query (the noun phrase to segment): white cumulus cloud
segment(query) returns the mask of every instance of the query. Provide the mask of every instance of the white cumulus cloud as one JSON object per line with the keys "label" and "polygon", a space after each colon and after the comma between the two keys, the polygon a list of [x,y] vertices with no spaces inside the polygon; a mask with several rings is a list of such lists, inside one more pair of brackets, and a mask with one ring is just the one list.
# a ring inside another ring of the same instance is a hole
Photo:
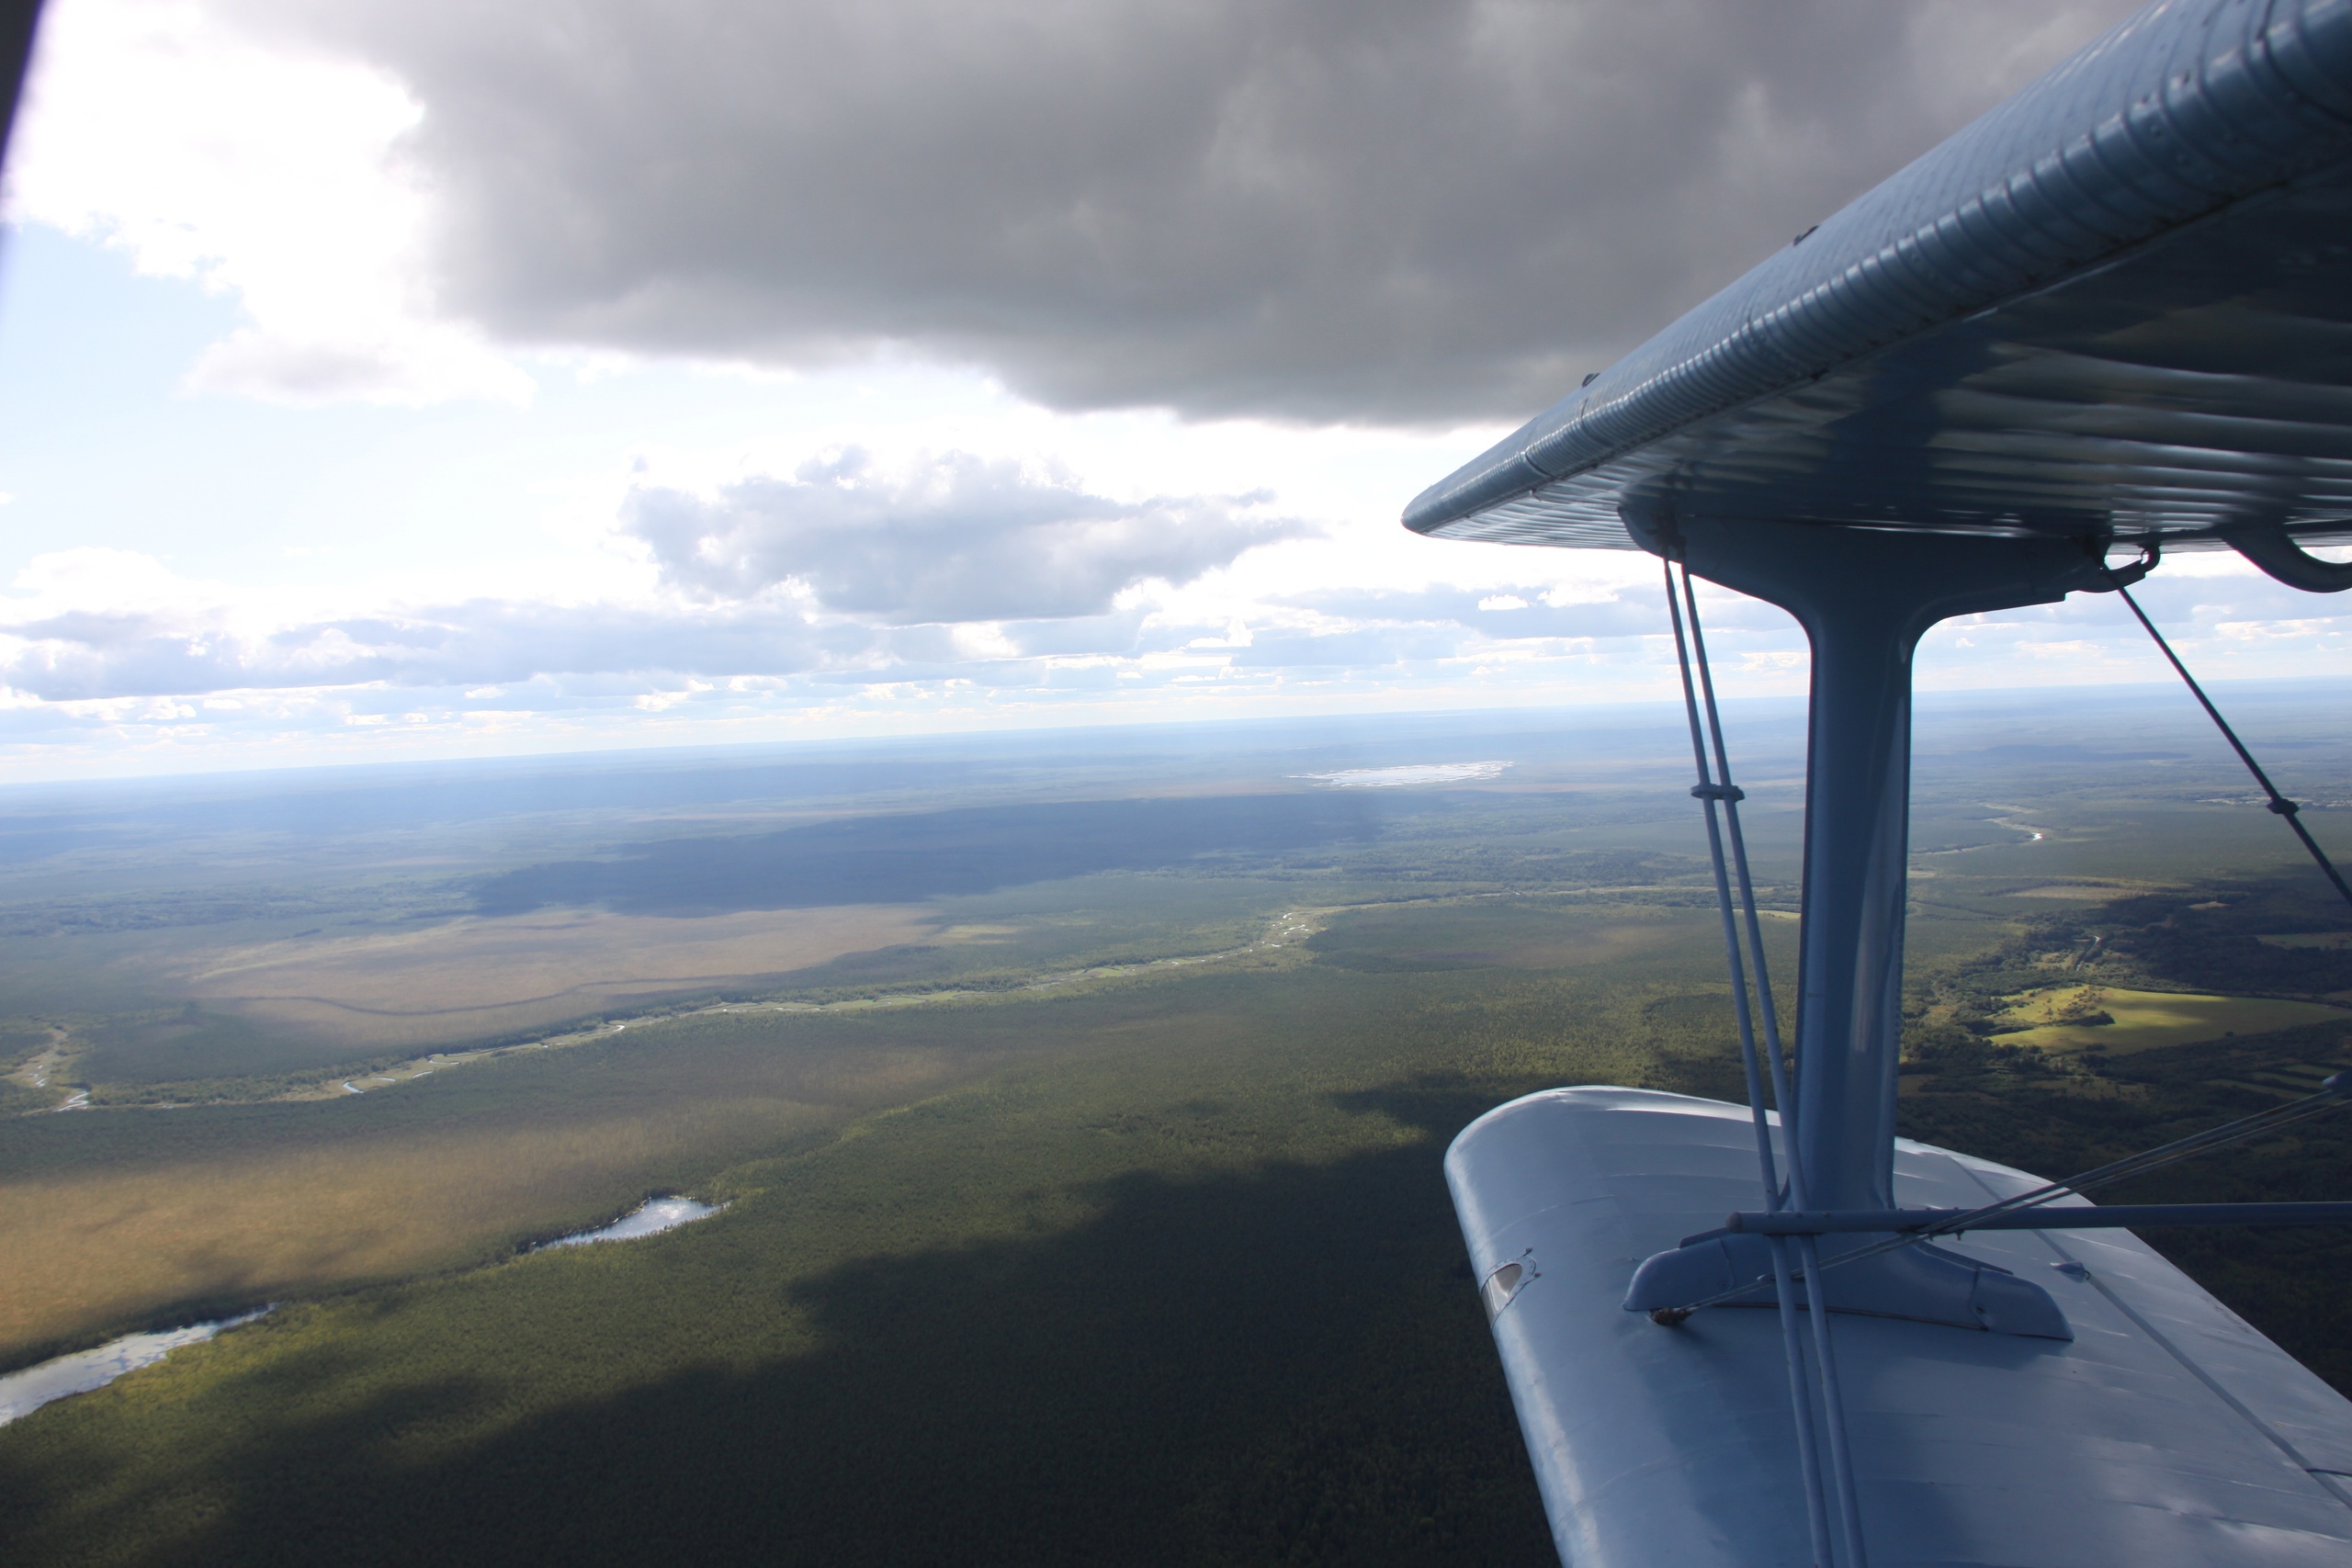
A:
{"label": "white cumulus cloud", "polygon": [[189,368],[192,388],[296,403],[352,400],[415,405],[455,398],[527,399],[532,382],[468,324],[442,313],[429,284],[430,191],[400,150],[424,108],[390,72],[364,61],[257,40],[196,0],[56,0],[48,6],[7,177],[7,215],[121,247],[145,275],[192,278],[237,299],[247,320]]}
{"label": "white cumulus cloud", "polygon": [[1254,547],[1313,532],[1297,520],[1269,515],[1266,496],[1185,496],[1118,502],[1061,478],[1041,477],[1016,461],[957,452],[921,456],[893,468],[854,446],[803,463],[790,477],[746,479],[707,499],[671,489],[641,489],[628,502],[626,527],[650,547],[667,580],[698,596],[745,598],[782,585],[799,585],[824,609],[898,624],[1084,616],[1106,614],[1124,592],[1151,581],[1187,583]]}

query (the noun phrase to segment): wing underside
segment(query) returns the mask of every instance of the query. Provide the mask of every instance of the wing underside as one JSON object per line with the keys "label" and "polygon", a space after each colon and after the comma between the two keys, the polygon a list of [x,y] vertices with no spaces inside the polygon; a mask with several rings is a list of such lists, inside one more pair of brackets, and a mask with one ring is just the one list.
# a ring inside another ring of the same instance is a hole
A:
{"label": "wing underside", "polygon": [[1627,548],[1623,507],[1667,504],[1683,516],[1761,517],[1964,533],[2160,536],[2176,545],[2217,544],[2233,526],[2280,527],[2312,541],[2352,536],[2352,5],[2154,6],[1758,267],[1411,504],[1406,524],[1427,535],[1524,543]]}

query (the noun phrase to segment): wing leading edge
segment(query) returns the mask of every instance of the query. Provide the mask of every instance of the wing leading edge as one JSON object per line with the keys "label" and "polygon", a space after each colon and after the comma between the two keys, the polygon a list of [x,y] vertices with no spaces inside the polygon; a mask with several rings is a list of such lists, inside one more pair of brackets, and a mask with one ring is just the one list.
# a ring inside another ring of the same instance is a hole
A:
{"label": "wing leading edge", "polygon": [[1681,515],[1810,521],[1967,534],[2148,537],[2196,547],[2247,526],[2317,540],[2352,537],[2352,0],[2154,5],[1776,254],[1410,505],[1404,522],[1423,535],[1534,544],[1630,547],[1623,509],[1664,502]]}

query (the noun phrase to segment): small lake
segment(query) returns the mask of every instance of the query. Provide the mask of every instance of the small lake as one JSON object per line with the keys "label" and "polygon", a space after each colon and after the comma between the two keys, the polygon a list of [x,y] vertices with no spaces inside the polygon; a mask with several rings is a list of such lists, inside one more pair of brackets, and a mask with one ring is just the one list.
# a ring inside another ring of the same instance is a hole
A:
{"label": "small lake", "polygon": [[1291,775],[1343,789],[1390,788],[1483,781],[1496,778],[1515,764],[1508,761],[1486,761],[1466,762],[1405,765]]}
{"label": "small lake", "polygon": [[537,1250],[638,1238],[663,1232],[717,1213],[725,1207],[682,1197],[652,1198],[627,1215],[602,1227],[573,1234],[542,1244]]}
{"label": "small lake", "polygon": [[[154,1364],[179,1348],[209,1340],[220,1332],[256,1319],[273,1309],[266,1306],[239,1315],[164,1331],[130,1335],[89,1350],[68,1354],[0,1378],[0,1425],[6,1425],[55,1400],[102,1387],[127,1373]],[[533,1251],[638,1238],[659,1234],[715,1214],[726,1207],[683,1197],[652,1198],[613,1223],[546,1242]]]}
{"label": "small lake", "polygon": [[0,1378],[0,1425],[7,1424],[56,1399],[100,1388],[127,1373],[158,1362],[177,1348],[208,1340],[222,1330],[253,1321],[273,1309],[266,1306],[239,1315],[164,1331],[130,1335],[87,1351],[68,1354]]}

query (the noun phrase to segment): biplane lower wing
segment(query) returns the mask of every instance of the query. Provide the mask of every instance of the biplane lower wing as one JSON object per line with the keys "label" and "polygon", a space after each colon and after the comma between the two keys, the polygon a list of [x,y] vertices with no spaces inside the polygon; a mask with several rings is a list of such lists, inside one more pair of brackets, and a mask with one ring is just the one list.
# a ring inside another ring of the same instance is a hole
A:
{"label": "biplane lower wing", "polygon": [[[1871,1562],[1880,1564],[2033,1564],[2040,1568],[2126,1568],[2188,1563],[2342,1568],[2352,1553],[2352,1406],[2127,1231],[2066,1229],[2057,1211],[2047,1231],[1973,1234],[1947,1247],[2049,1288],[2073,1327],[2072,1340],[1992,1333],[1836,1311],[1835,1348]],[[1811,1560],[1776,1314],[1768,1308],[1714,1309],[1669,1332],[1621,1304],[1638,1263],[1756,1203],[1757,1158],[1747,1108],[1644,1089],[1582,1088],[1544,1091],[1491,1111],[1459,1135],[1446,1171],[1558,1548],[1578,1568],[1758,1568]],[[1973,1207],[2037,1183],[2022,1172],[1904,1140],[1894,1149],[1894,1195],[1905,1205]]]}

